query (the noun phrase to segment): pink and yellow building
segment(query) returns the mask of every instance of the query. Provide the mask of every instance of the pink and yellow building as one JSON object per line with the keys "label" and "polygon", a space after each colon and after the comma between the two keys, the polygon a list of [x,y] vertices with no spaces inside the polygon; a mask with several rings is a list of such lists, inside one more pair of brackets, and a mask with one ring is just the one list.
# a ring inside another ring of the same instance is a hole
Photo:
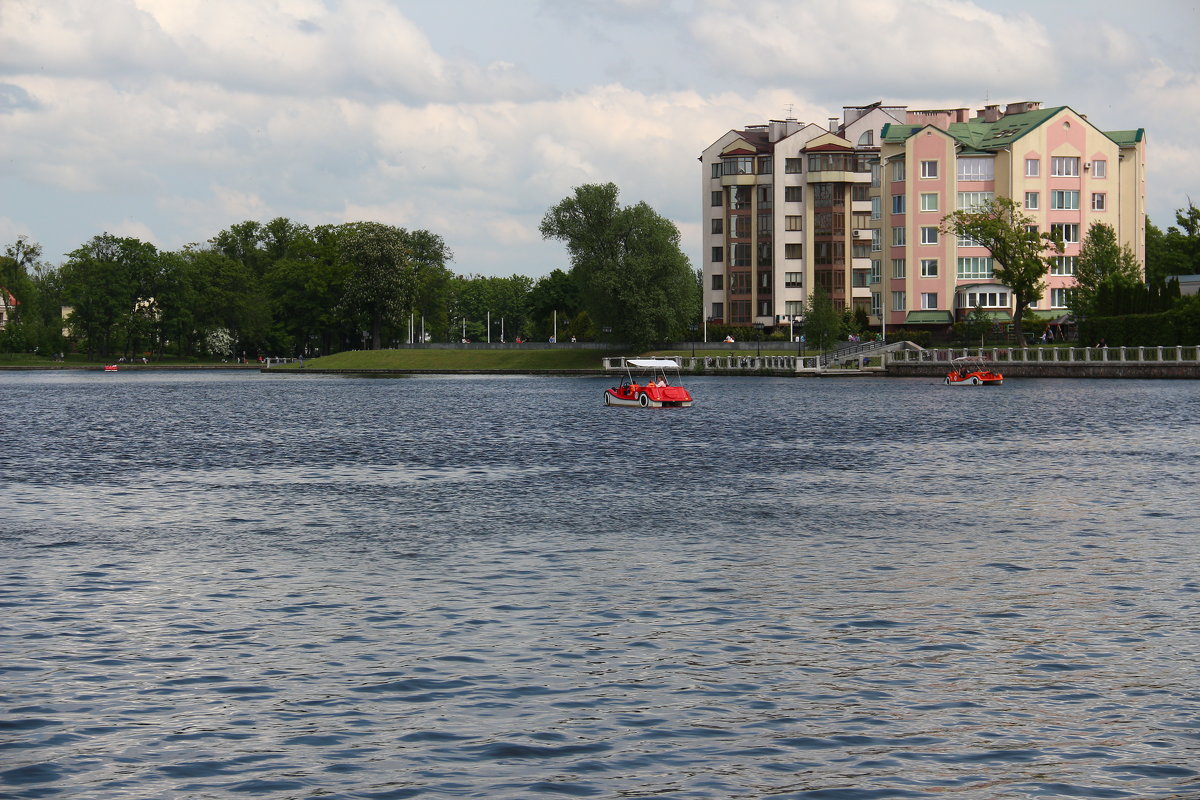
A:
{"label": "pink and yellow building", "polygon": [[1047,292],[1031,314],[1052,321],[1064,318],[1080,244],[1092,222],[1108,223],[1143,263],[1145,251],[1145,131],[1102,131],[1067,106],[1044,109],[1036,101],[987,106],[973,115],[966,108],[914,111],[901,106],[846,107],[841,123],[834,117],[826,127],[786,120],[727,133],[702,153],[707,242],[704,257],[706,315],[710,320],[733,324],[787,325],[801,314],[811,288],[823,287],[841,305],[867,309],[873,324],[947,326],[979,305],[998,319],[1012,318],[1011,291],[993,277],[990,253],[973,242],[946,237],[939,228],[945,215],[999,196],[1015,198],[1041,231],[1058,231],[1067,245],[1046,276]]}

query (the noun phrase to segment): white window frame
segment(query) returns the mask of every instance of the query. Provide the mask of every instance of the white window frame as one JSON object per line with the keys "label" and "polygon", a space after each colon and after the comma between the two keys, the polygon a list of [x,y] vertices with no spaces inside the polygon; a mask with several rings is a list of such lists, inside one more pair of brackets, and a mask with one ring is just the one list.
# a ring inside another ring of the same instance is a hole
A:
{"label": "white window frame", "polygon": [[[1080,227],[1079,223],[1051,223],[1051,233],[1059,233],[1064,244],[1078,244],[1080,241],[1079,235]],[[1073,234],[1073,238],[1068,238],[1068,234]]]}
{"label": "white window frame", "polygon": [[1040,207],[1040,196],[1039,192],[1025,192],[1025,208],[1031,210],[1038,210]]}
{"label": "white window frame", "polygon": [[967,192],[958,192],[956,196],[957,209],[974,212],[982,209],[985,203],[990,202],[994,199],[995,193],[988,191],[971,191]]}
{"label": "white window frame", "polygon": [[904,159],[899,159],[888,162],[892,165],[891,176],[892,182],[901,182],[905,180],[906,176],[906,165]]}
{"label": "white window frame", "polygon": [[921,310],[936,310],[938,307],[937,299],[939,294],[935,292],[923,292],[921,295]]}
{"label": "white window frame", "polygon": [[1050,210],[1079,210],[1080,194],[1079,190],[1050,190]]}
{"label": "white window frame", "polygon": [[1051,156],[1051,177],[1079,177],[1080,173],[1080,158],[1077,156]]}
{"label": "white window frame", "polygon": [[881,198],[878,196],[871,196],[871,209],[870,218],[873,220],[877,220],[881,219]]}
{"label": "white window frame", "polygon": [[923,212],[935,212],[939,211],[939,195],[936,193],[921,193],[920,198],[920,210]]}
{"label": "white window frame", "polygon": [[1094,179],[1103,179],[1107,178],[1107,160],[1102,159],[1092,161],[1091,176]]}
{"label": "white window frame", "polygon": [[1107,210],[1106,199],[1106,193],[1102,192],[1093,192],[1091,196],[1091,210],[1103,212]]}
{"label": "white window frame", "polygon": [[920,178],[925,179],[935,179],[939,177],[939,162],[936,160],[920,160]]}
{"label": "white window frame", "polygon": [[991,279],[993,275],[993,258],[988,256],[957,257],[956,275],[958,279]]}
{"label": "white window frame", "polygon": [[906,198],[905,194],[894,194],[892,197],[892,214],[902,214],[906,213]]}
{"label": "white window frame", "polygon": [[896,226],[892,228],[892,246],[906,246],[906,228],[903,226]]}
{"label": "white window frame", "polygon": [[928,246],[934,246],[939,244],[939,230],[937,226],[922,226],[920,230],[920,244]]}
{"label": "white window frame", "polygon": [[1025,158],[1025,177],[1040,177],[1040,158]]}
{"label": "white window frame", "polygon": [[959,157],[957,161],[957,180],[967,182],[985,182],[994,180],[994,159],[990,157]]}
{"label": "white window frame", "polygon": [[891,291],[892,307],[891,311],[902,311],[906,310],[906,293],[903,291]]}
{"label": "white window frame", "polygon": [[1051,264],[1049,274],[1059,276],[1074,276],[1077,256],[1054,256]]}
{"label": "white window frame", "polygon": [[892,258],[892,273],[891,277],[894,279],[902,279],[906,277],[906,259],[902,258]]}
{"label": "white window frame", "polygon": [[1066,308],[1068,305],[1068,288],[1052,288],[1050,291],[1050,308]]}
{"label": "white window frame", "polygon": [[939,264],[938,259],[920,259],[920,276],[923,278],[934,278],[939,277]]}

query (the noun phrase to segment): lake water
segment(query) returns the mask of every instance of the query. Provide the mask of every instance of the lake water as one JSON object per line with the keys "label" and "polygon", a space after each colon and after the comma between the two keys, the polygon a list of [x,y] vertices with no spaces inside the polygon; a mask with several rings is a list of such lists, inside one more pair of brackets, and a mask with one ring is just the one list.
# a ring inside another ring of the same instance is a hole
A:
{"label": "lake water", "polygon": [[617,409],[601,405],[606,378],[430,377],[400,379],[129,372],[0,374],[0,672],[0,796],[16,798],[804,798],[811,800],[1200,797],[1200,481],[1200,387],[1191,382],[1011,380],[1005,387],[964,390],[926,380],[695,378],[693,409]]}

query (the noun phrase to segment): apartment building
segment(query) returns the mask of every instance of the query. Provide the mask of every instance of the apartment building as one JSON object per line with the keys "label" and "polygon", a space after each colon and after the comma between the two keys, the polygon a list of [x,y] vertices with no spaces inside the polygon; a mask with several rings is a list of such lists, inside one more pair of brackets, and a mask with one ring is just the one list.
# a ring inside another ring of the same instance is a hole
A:
{"label": "apartment building", "polygon": [[999,195],[1017,198],[1041,230],[1059,231],[1067,245],[1047,276],[1048,292],[1032,313],[1050,319],[1066,314],[1066,291],[1071,287],[1079,244],[1092,221],[1108,222],[1144,263],[1144,130],[1102,132],[1069,107],[1042,109],[1036,101],[988,106],[973,115],[966,108],[910,111],[905,106],[849,106],[824,126],[787,119],[730,131],[704,150],[701,157],[705,227],[704,278],[706,316],[716,324],[786,326],[801,316],[811,290],[822,287],[839,305],[866,309],[873,325],[947,326],[979,304],[998,319],[1012,318],[1012,293],[993,277],[990,253],[970,241],[951,241],[939,231],[943,216]]}

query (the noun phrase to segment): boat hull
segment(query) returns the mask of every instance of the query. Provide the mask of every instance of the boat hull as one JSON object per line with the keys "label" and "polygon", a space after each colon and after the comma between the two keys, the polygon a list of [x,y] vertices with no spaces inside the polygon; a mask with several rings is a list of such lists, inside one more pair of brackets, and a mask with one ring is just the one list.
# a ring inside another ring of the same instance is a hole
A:
{"label": "boat hull", "polygon": [[690,407],[693,402],[691,395],[681,387],[646,387],[635,390],[615,389],[606,389],[604,395],[604,404],[610,406],[652,408],[675,407]]}
{"label": "boat hull", "polygon": [[1003,381],[1003,377],[1001,374],[988,372],[974,372],[964,376],[960,376],[956,374],[948,375],[944,380],[944,385],[955,386],[971,386],[994,385],[1002,385]]}

